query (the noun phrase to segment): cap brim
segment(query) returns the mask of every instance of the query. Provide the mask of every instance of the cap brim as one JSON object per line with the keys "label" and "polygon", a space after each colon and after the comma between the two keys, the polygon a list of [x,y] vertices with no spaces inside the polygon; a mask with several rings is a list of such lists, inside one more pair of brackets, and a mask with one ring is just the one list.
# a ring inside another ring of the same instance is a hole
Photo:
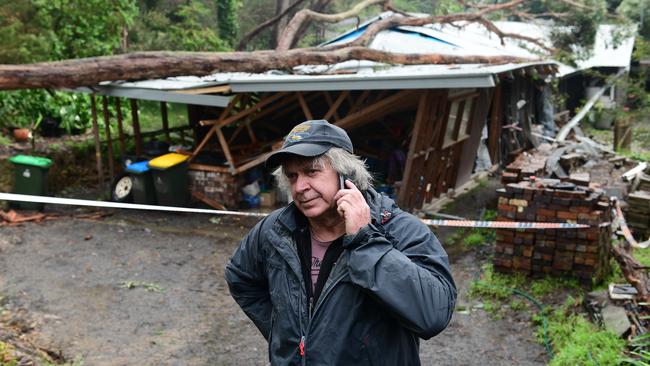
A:
{"label": "cap brim", "polygon": [[331,145],[319,144],[302,142],[304,143],[298,143],[283,148],[275,152],[268,157],[265,163],[267,168],[274,168],[278,166],[286,159],[292,156],[315,157],[323,154],[331,148]]}

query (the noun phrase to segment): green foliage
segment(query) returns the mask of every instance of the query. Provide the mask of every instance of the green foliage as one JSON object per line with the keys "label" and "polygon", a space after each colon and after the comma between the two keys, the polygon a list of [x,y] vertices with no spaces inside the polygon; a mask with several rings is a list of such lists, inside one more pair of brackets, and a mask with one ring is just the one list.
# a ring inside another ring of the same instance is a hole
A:
{"label": "green foliage", "polygon": [[240,0],[217,0],[218,29],[220,38],[226,42],[231,48],[235,46],[237,42],[239,33],[239,26],[237,16],[238,10],[241,5]]}
{"label": "green foliage", "polygon": [[616,10],[617,13],[622,15],[627,19],[640,25],[638,31],[641,36],[646,39],[650,39],[650,4],[648,0],[623,0]]}
{"label": "green foliage", "polygon": [[48,60],[49,57],[53,34],[44,30],[45,28],[41,21],[37,18],[38,9],[33,2],[29,1],[0,0],[0,63],[7,64],[14,64],[28,62],[34,62]]}
{"label": "green foliage", "polygon": [[620,363],[621,365],[640,366],[650,366],[650,332],[642,335],[637,336],[631,340],[629,347],[630,347],[630,357],[621,358]]}
{"label": "green foliage", "polygon": [[64,129],[68,134],[78,131],[84,132],[91,124],[91,105],[89,95],[83,94],[56,92],[48,101],[48,106],[54,110],[52,115],[59,118],[61,122],[60,127]]}
{"label": "green foliage", "polygon": [[[625,342],[614,334],[600,329],[578,314],[574,314],[569,307],[573,305],[570,303],[549,313],[548,329],[555,354],[549,365],[553,366],[568,365],[616,365],[625,347]],[[542,335],[541,330],[536,334],[540,340]]]}
{"label": "green foliage", "polygon": [[0,92],[0,127],[17,127],[30,128],[39,118],[48,114],[47,101],[48,97],[48,93],[42,89],[30,90],[6,91]]}
{"label": "green foliage", "polygon": [[633,253],[633,257],[643,266],[648,267],[650,267],[650,252],[646,249],[634,249]]}
{"label": "green foliage", "polygon": [[125,281],[120,284],[121,289],[122,288],[128,289],[143,288],[150,292],[156,292],[161,293],[165,291],[165,289],[159,285],[153,283],[149,283],[137,281]]}
{"label": "green foliage", "polygon": [[14,355],[14,347],[7,343],[0,341],[0,366],[17,366],[18,362]]}
{"label": "green foliage", "polygon": [[513,295],[512,289],[516,288],[521,289],[525,287],[526,283],[530,282],[524,275],[520,274],[508,275],[494,272],[492,264],[488,264],[483,267],[483,272],[480,279],[477,281],[472,282],[469,292],[470,297],[478,297],[496,300],[502,303],[509,301]]}
{"label": "green foliage", "polygon": [[135,0],[87,0],[83,1],[67,0],[44,0],[22,1],[0,0],[0,63],[21,63],[107,55],[111,54],[120,49],[123,31],[131,25],[137,12]]}
{"label": "green foliage", "polygon": [[64,92],[49,92],[43,89],[24,90],[0,92],[0,127],[22,127],[31,128],[35,127],[36,122],[47,116],[52,117],[61,121],[61,126],[69,133],[75,129],[85,130],[90,124],[90,103],[88,95]]}
{"label": "green foliage", "polygon": [[560,289],[567,288],[571,288],[578,289],[579,285],[575,279],[570,279],[553,277],[547,276],[542,279],[536,280],[531,282],[529,290],[532,295],[536,297],[542,297],[546,295],[550,294]]}
{"label": "green foliage", "polygon": [[0,147],[3,146],[7,146],[11,144],[12,142],[9,138],[1,134],[0,135]]}
{"label": "green foliage", "polygon": [[86,0],[82,1],[68,0],[33,0],[38,11],[37,16],[40,22],[45,26],[42,31],[49,29],[53,34],[52,50],[50,54],[50,59],[63,59],[109,55],[120,49],[123,31],[132,25],[138,10],[136,2],[132,0]]}
{"label": "green foliage", "polygon": [[[492,229],[488,229],[474,228],[469,232],[471,233],[464,238],[464,243],[469,247],[476,246],[487,243],[493,243],[496,238],[496,232]],[[497,216],[497,212],[494,210],[486,210],[481,219],[481,220],[486,221],[493,221]]]}
{"label": "green foliage", "polygon": [[466,245],[471,246],[477,246],[482,244],[485,243],[485,239],[483,235],[479,232],[473,232],[469,234],[469,235],[465,237],[464,242]]}
{"label": "green foliage", "polygon": [[180,49],[190,51],[221,51],[229,49],[224,41],[220,39],[217,30],[205,26],[210,22],[212,13],[208,7],[199,1],[194,0],[182,5],[176,13],[180,21],[172,25],[170,29],[169,40],[169,45],[176,45]]}
{"label": "green foliage", "polygon": [[458,13],[462,13],[464,10],[464,6],[460,2],[453,0],[437,0],[436,3],[436,7],[432,9],[431,13],[434,15],[442,15]]}
{"label": "green foliage", "polygon": [[[137,19],[134,27],[129,34],[130,50],[166,50],[189,51],[226,51],[231,49],[229,42],[236,37],[237,29],[231,25],[225,25],[231,27],[228,40],[224,41],[220,36],[219,31],[214,24],[218,24],[217,11],[214,3],[198,0],[190,0],[171,9],[160,8],[155,6],[144,9]],[[229,0],[230,4],[226,4],[227,14],[223,14],[226,22],[232,21],[232,17],[236,17],[237,1]]]}

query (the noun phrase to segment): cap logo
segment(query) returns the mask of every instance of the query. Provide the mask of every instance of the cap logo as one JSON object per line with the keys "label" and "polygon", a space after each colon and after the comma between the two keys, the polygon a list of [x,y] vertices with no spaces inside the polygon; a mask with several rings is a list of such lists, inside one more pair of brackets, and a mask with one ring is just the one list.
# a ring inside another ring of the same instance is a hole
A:
{"label": "cap logo", "polygon": [[286,139],[285,143],[290,144],[297,142],[303,139],[304,136],[300,134],[303,133],[308,132],[311,128],[311,124],[307,123],[303,123],[294,127],[290,132]]}

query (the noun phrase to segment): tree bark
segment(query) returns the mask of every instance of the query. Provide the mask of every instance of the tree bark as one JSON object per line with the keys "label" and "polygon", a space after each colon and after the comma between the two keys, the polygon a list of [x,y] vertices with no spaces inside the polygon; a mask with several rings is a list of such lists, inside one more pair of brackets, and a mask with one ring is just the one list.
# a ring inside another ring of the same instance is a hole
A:
{"label": "tree bark", "polygon": [[248,42],[263,30],[270,26],[274,24],[284,17],[293,9],[297,6],[304,2],[306,0],[297,0],[287,8],[281,13],[270,19],[261,24],[252,30],[242,37],[237,46],[237,51],[241,51],[245,49]]}
{"label": "tree bark", "polygon": [[629,283],[634,286],[637,291],[637,297],[639,302],[645,302],[650,301],[650,278],[646,272],[646,269],[632,256],[631,251],[632,250],[630,246],[613,245],[612,250],[615,259],[619,264],[624,276]]}
{"label": "tree bark", "polygon": [[295,15],[284,29],[278,39],[278,43],[276,49],[282,51],[290,49],[294,43],[298,30],[306,23],[314,21],[334,23],[356,16],[364,9],[369,6],[377,4],[386,4],[389,0],[365,0],[347,11],[335,14],[322,14],[309,9],[302,9]]}
{"label": "tree bark", "polygon": [[[286,26],[289,21],[284,17],[280,17],[276,24],[274,28],[274,33],[275,47],[279,44],[281,36],[283,33]],[[282,14],[290,7],[289,0],[276,0],[277,7],[276,8],[276,14]]]}
{"label": "tree bark", "polygon": [[[296,48],[297,42],[304,37],[308,30],[311,22],[304,22],[298,30],[295,38],[290,48]],[[309,8],[312,10],[321,14],[333,0],[317,0],[315,4]]]}
{"label": "tree bark", "polygon": [[505,56],[463,56],[432,54],[400,54],[374,50],[363,47],[346,47],[338,49],[325,51],[315,49],[298,49],[286,51],[226,52],[222,53],[160,52],[145,52],[122,55],[20,65],[0,65],[0,90],[35,88],[72,88],[82,86],[92,86],[104,81],[153,79],[167,77],[189,75],[201,76],[219,72],[247,72],[256,73],[276,69],[289,69],[296,66],[303,65],[334,64],[349,60],[367,60],[390,64],[412,65],[417,64],[498,64],[537,61],[533,59]]}

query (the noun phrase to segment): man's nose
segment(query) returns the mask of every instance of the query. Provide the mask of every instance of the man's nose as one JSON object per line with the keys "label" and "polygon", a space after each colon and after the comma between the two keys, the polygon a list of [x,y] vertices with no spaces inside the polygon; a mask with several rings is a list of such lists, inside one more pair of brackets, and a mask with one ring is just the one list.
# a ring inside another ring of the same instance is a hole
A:
{"label": "man's nose", "polygon": [[299,175],[296,179],[295,184],[295,188],[297,192],[303,192],[309,188],[310,187],[309,183],[309,179],[307,179],[307,177]]}

